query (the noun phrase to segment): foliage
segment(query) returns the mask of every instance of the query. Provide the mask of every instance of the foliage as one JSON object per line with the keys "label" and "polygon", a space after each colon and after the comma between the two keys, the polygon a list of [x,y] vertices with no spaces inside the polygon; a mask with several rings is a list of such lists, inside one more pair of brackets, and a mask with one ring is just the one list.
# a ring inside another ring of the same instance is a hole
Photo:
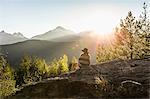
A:
{"label": "foliage", "polygon": [[150,55],[150,21],[148,20],[147,9],[147,5],[144,3],[143,7],[144,11],[143,11],[141,16],[140,14],[140,19],[137,19],[137,21],[130,11],[128,14],[128,15],[124,21],[121,21],[120,27],[120,31],[117,33],[116,34],[116,41],[120,42],[118,43],[120,44],[116,43],[118,44],[115,43],[115,49],[118,49],[122,51],[123,53],[120,54],[120,56],[126,56],[125,59],[136,59],[143,58],[148,55]]}
{"label": "foliage", "polygon": [[142,58],[148,55],[150,55],[150,22],[148,14],[149,14],[147,11],[147,7],[148,7],[146,3],[144,1],[143,7],[143,11],[141,15],[140,16],[139,22],[138,25],[139,29],[140,28],[138,32],[138,36],[140,37],[140,43],[141,47],[140,45],[141,50],[140,50],[142,53],[142,55],[138,55]]}
{"label": "foliage", "polygon": [[63,55],[63,57],[60,57],[59,62],[58,60],[59,66],[60,73],[65,73],[69,71],[68,64],[68,59],[67,55]]}
{"label": "foliage", "polygon": [[58,69],[59,71],[59,64],[57,60],[56,59],[52,61],[50,65],[49,75],[53,76],[57,76],[59,73]]}
{"label": "foliage", "polygon": [[[137,50],[136,48],[138,39],[139,39],[137,35],[137,32],[138,28],[136,27],[136,23],[137,23],[135,18],[132,13],[133,12],[129,12],[127,16],[124,20],[121,20],[120,29],[121,30],[117,33],[116,34],[116,41],[117,43],[115,45],[116,49],[120,50],[123,52],[118,54],[120,54],[120,56],[124,56],[125,59],[131,59],[136,58]],[[118,39],[120,40],[117,40]],[[117,42],[118,41],[120,42]]]}
{"label": "foliage", "polygon": [[72,59],[70,64],[69,65],[69,70],[72,71],[79,69],[78,61],[76,57],[74,56]]}
{"label": "foliage", "polygon": [[0,80],[0,98],[3,97],[8,96],[14,93],[15,93],[15,83],[16,85],[15,80]]}
{"label": "foliage", "polygon": [[22,69],[23,68],[18,68],[15,72],[15,77],[16,83],[16,87],[18,87],[25,83],[24,80],[24,73]]}
{"label": "foliage", "polygon": [[54,59],[50,64],[49,75],[52,76],[56,76],[60,74],[65,73],[69,71],[68,64],[68,59],[67,55],[63,55],[63,57],[60,57],[58,60]]}
{"label": "foliage", "polygon": [[116,57],[113,51],[113,46],[102,45],[98,45],[97,52],[96,60],[99,64],[100,63],[108,61],[112,61],[111,60],[116,58],[117,56]]}
{"label": "foliage", "polygon": [[130,11],[124,20],[121,20],[120,25],[120,27],[117,27],[116,30],[115,35],[115,39],[112,45],[107,46],[101,45],[98,46],[97,51],[97,56],[96,58],[98,63],[109,61],[117,58],[122,59],[140,59],[145,57],[149,55],[150,55],[150,22],[148,18],[147,7],[146,3],[145,2],[143,6],[144,12],[143,10],[142,14],[139,19],[136,19],[133,15],[131,11]]}
{"label": "foliage", "polygon": [[23,82],[28,83],[35,81],[38,81],[45,77],[46,73],[47,75],[48,69],[49,68],[45,60],[37,57],[31,57],[26,55],[26,56],[23,57],[20,65],[22,67],[17,71],[19,72],[24,75],[21,76],[23,76],[23,81],[21,80],[22,78],[22,77],[19,77],[19,74],[17,78],[19,78],[18,80]]}
{"label": "foliage", "polygon": [[17,84],[20,86],[21,85],[24,83],[29,83],[42,80],[42,79],[47,78],[52,76],[56,76],[62,73],[65,73],[69,71],[68,64],[68,59],[67,55],[62,56],[64,57],[60,57],[60,59],[56,60],[56,59],[54,60],[48,65],[45,60],[41,58],[28,56],[27,55],[23,57],[21,61],[21,65],[20,63],[21,68],[16,71],[16,76],[15,76]]}
{"label": "foliage", "polygon": [[[39,76],[40,80],[45,76],[48,71],[49,68],[45,60],[43,59],[38,58],[34,58],[34,63],[33,63],[36,68],[34,72],[37,72],[35,74],[37,74]],[[36,70],[37,68],[37,71]]]}
{"label": "foliage", "polygon": [[15,92],[15,86],[14,73],[12,69],[10,67],[10,65],[9,65],[4,57],[6,56],[4,55],[0,55],[0,97],[4,97],[10,95]]}

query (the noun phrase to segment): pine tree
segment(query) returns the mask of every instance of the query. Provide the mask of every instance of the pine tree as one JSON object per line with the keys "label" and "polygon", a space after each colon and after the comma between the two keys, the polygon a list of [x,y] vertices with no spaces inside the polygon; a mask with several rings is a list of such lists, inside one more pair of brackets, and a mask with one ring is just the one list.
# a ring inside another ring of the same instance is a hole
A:
{"label": "pine tree", "polygon": [[44,59],[41,58],[28,56],[27,55],[23,57],[21,64],[21,68],[20,72],[23,72],[23,76],[25,84],[26,83],[33,82],[41,80],[47,76],[49,71],[49,67]]}
{"label": "pine tree", "polygon": [[1,54],[0,55],[0,98],[2,98],[6,96],[10,95],[15,92],[15,85],[14,74],[13,70],[8,63],[4,57],[6,56]]}
{"label": "pine tree", "polygon": [[123,20],[121,20],[120,28],[119,31],[117,31],[115,35],[116,37],[116,41],[114,45],[117,52],[116,52],[120,58],[127,59],[133,59],[138,57],[136,57],[137,51],[137,46],[138,38],[139,40],[137,33],[139,32],[137,32],[138,30],[137,25],[137,21],[133,15],[132,16],[132,12],[128,12],[128,13],[127,17]]}
{"label": "pine tree", "polygon": [[36,57],[34,58],[33,59],[34,62],[33,63],[34,68],[36,68],[36,70],[34,72],[34,76],[40,80],[45,76],[48,71],[48,69],[47,71],[48,66],[45,60],[43,59],[41,59]]}
{"label": "pine tree", "polygon": [[63,55],[63,57],[60,57],[59,61],[59,65],[60,73],[65,73],[69,71],[68,64],[68,59],[67,55]]}
{"label": "pine tree", "polygon": [[97,48],[97,54],[96,59],[97,63],[101,63],[105,62],[110,61],[116,58],[116,57],[113,50],[113,46],[111,45],[107,45],[99,44]]}
{"label": "pine tree", "polygon": [[51,62],[48,74],[51,76],[57,76],[59,73],[59,64],[57,60],[55,59]]}
{"label": "pine tree", "polygon": [[143,11],[141,15],[140,14],[139,25],[138,23],[139,28],[140,28],[138,32],[139,32],[140,41],[141,43],[140,42],[141,48],[141,52],[143,53],[139,56],[142,58],[148,55],[150,55],[150,22],[148,14],[147,7],[148,7],[146,3],[144,1],[143,7]]}
{"label": "pine tree", "polygon": [[22,58],[21,62],[20,67],[21,65],[21,70],[23,73],[23,78],[25,83],[31,82],[31,78],[32,80],[30,73],[29,69],[30,71],[30,67],[32,67],[32,57],[31,57],[27,55],[26,55]]}
{"label": "pine tree", "polygon": [[142,15],[141,15],[139,20],[135,19],[135,18],[132,13],[133,12],[128,12],[128,14],[126,18],[120,22],[120,27],[118,28],[116,28],[115,37],[115,39],[112,45],[112,47],[108,47],[103,45],[98,46],[97,53],[97,62],[105,62],[114,59],[118,58],[121,59],[138,59],[143,58],[150,55],[150,21],[148,16],[147,7],[149,7],[144,2],[143,9]]}

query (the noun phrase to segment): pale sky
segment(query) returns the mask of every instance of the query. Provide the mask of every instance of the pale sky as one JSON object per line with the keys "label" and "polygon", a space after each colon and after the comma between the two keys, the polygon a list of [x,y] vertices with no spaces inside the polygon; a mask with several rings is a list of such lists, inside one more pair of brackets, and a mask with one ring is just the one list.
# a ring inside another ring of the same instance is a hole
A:
{"label": "pale sky", "polygon": [[67,29],[69,29],[77,33],[83,31],[91,30],[96,32],[103,33],[111,32],[113,28],[115,28],[119,23],[121,18],[123,18],[127,15],[128,11],[132,11],[135,16],[139,16],[139,15],[142,10],[143,3],[144,1],[148,3],[150,6],[150,1],[148,0],[0,0],[0,31],[3,30],[6,32],[10,33],[19,32],[23,33],[25,36],[29,38],[35,35],[44,33],[48,31],[53,29],[58,26],[61,26]]}

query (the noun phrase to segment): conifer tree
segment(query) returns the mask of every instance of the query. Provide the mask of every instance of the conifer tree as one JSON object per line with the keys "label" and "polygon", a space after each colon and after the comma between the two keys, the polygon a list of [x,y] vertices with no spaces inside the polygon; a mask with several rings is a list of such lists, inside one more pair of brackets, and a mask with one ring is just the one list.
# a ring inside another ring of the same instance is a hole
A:
{"label": "conifer tree", "polygon": [[6,96],[10,95],[15,92],[15,86],[14,73],[12,69],[8,63],[5,58],[5,55],[0,54],[0,98],[2,98]]}
{"label": "conifer tree", "polygon": [[113,46],[109,45],[110,46],[107,45],[99,44],[97,48],[97,54],[96,59],[97,63],[101,63],[105,62],[110,61],[116,58],[116,57],[113,51]]}
{"label": "conifer tree", "polygon": [[135,18],[130,10],[130,13],[129,11],[127,17],[123,20],[121,20],[120,25],[120,27],[116,28],[115,37],[115,39],[113,43],[112,42],[112,47],[102,46],[104,45],[98,46],[97,51],[97,62],[106,62],[106,61],[118,58],[121,59],[140,59],[150,55],[150,22],[147,9],[148,6],[147,6],[145,2],[143,5],[143,11],[141,15],[140,14],[140,19],[135,19]]}
{"label": "conifer tree", "polygon": [[117,51],[121,51],[119,52],[115,52],[119,54],[117,55],[124,58],[122,59],[132,59],[136,58],[137,50],[136,48],[138,40],[139,39],[137,35],[138,31],[137,33],[138,29],[137,26],[137,22],[135,18],[132,14],[132,12],[128,12],[128,13],[127,17],[123,20],[121,20],[120,29],[120,30],[116,32],[115,37],[116,35],[116,41],[114,45],[116,50]]}
{"label": "conifer tree", "polygon": [[21,62],[21,70],[19,70],[23,72],[23,74],[24,82],[26,83],[33,82],[41,80],[48,75],[49,69],[49,67],[44,59],[41,58],[28,56],[26,56],[28,55],[24,56]]}
{"label": "conifer tree", "polygon": [[148,14],[149,14],[147,10],[148,7],[146,3],[144,1],[143,7],[143,11],[141,15],[140,16],[138,27],[140,28],[138,32],[139,32],[140,42],[141,48],[140,52],[141,50],[141,55],[138,55],[142,58],[148,55],[150,55],[150,22]]}
{"label": "conifer tree", "polygon": [[57,60],[55,59],[51,62],[48,74],[51,76],[57,76],[59,73],[59,64]]}
{"label": "conifer tree", "polygon": [[34,68],[36,68],[36,71],[34,72],[34,76],[40,80],[47,74],[48,70],[47,71],[48,67],[48,66],[45,60],[43,59],[41,59],[36,57],[34,58],[33,59],[34,62],[33,63]]}
{"label": "conifer tree", "polygon": [[60,57],[59,64],[60,73],[65,73],[69,71],[68,64],[68,59],[67,55],[64,54],[63,57]]}
{"label": "conifer tree", "polygon": [[30,82],[31,78],[30,73],[30,71],[29,71],[32,66],[32,58],[30,56],[26,55],[22,58],[21,62],[20,67],[21,65],[21,70],[23,73],[23,78],[25,83],[26,83]]}

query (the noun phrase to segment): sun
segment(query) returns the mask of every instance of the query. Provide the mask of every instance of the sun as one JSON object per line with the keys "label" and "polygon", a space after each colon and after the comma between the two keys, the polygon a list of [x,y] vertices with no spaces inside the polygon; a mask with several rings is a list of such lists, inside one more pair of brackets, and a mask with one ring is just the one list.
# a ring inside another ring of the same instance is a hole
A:
{"label": "sun", "polygon": [[87,29],[91,29],[89,30],[93,31],[98,35],[103,37],[110,36],[111,36],[114,29],[117,24],[115,18],[117,16],[114,11],[105,11],[99,8],[95,9],[94,9],[92,13],[88,15],[87,16],[84,21],[83,25],[86,25]]}
{"label": "sun", "polygon": [[114,26],[116,26],[112,20],[111,19],[113,18],[109,18],[114,15],[110,15],[104,14],[106,15],[96,15],[92,17],[91,16],[90,23],[91,24],[89,28],[91,28],[91,29],[94,33],[95,35],[96,33],[96,37],[97,35],[100,39],[107,40],[112,40],[114,36]]}

